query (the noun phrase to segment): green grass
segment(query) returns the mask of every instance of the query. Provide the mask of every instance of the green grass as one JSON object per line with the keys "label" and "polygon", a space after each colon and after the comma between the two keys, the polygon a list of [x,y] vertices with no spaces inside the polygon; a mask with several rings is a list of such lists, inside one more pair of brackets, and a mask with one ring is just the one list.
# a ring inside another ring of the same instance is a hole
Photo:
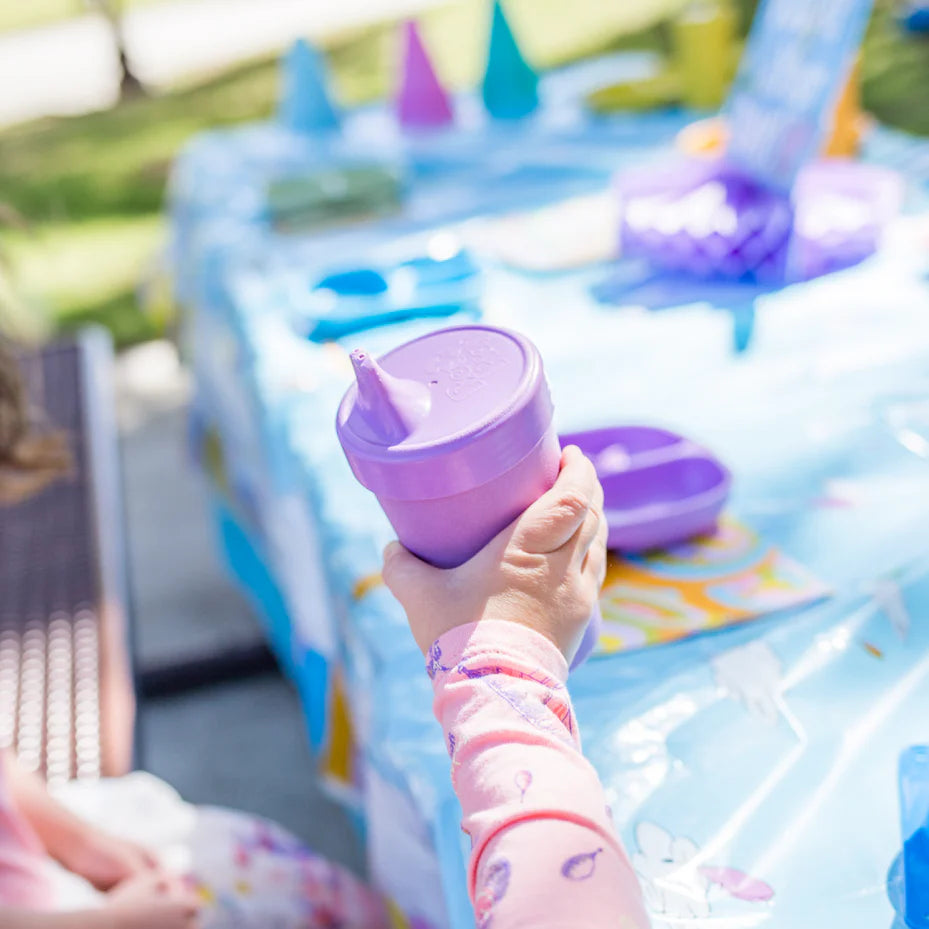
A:
{"label": "green grass", "polygon": [[888,0],[878,0],[864,47],[862,70],[862,93],[865,107],[882,121],[918,134],[929,135],[929,38],[923,36],[904,39],[894,20],[894,4]]}
{"label": "green grass", "polygon": [[[131,329],[138,327],[138,336],[150,335],[153,329],[135,309],[135,294],[140,280],[148,274],[163,235],[162,222],[157,213],[126,217],[106,217],[78,222],[44,223],[29,234],[20,234],[7,236],[7,251],[16,269],[18,286],[23,294],[38,304],[49,308],[55,317],[66,322],[98,321],[119,330],[118,334],[131,340],[136,337]],[[119,308],[127,318],[121,326],[112,326],[114,314]]]}
{"label": "green grass", "polygon": [[[205,128],[264,118],[273,112],[277,89],[277,64],[269,60],[249,64],[196,86],[175,89],[169,94],[128,101],[110,110],[78,117],[43,120],[0,132],[0,201],[12,204],[31,221],[31,231],[5,235],[20,288],[65,327],[89,320],[108,324],[122,344],[150,337],[162,322],[136,306],[137,285],[164,241],[163,207],[165,182],[174,156],[187,139]],[[509,0],[508,11],[529,58],[544,68],[614,47],[663,47],[666,33],[661,24],[682,0],[647,0],[604,3],[600,0],[574,0],[568,13],[563,0]],[[889,17],[889,0],[881,0],[866,45],[863,73],[865,98],[879,116],[914,130],[929,132],[929,110],[923,102],[929,82],[929,43],[904,39]],[[488,5],[484,0],[463,0],[428,12],[422,19],[423,34],[444,79],[454,86],[473,85],[482,69]],[[327,44],[337,96],[348,105],[388,93],[397,55],[395,28],[383,24],[332,38]],[[43,7],[56,0],[29,0]],[[753,0],[738,0],[745,11]]]}
{"label": "green grass", "polygon": [[6,234],[16,281],[26,295],[65,326],[97,320],[114,330],[121,344],[151,337],[155,330],[152,320],[136,305],[135,292],[139,276],[156,255],[165,235],[161,216],[165,184],[174,155],[188,138],[207,127],[267,116],[272,109],[277,77],[274,64],[264,61],[201,85],[162,96],[129,101],[111,110],[79,117],[41,120],[0,133],[0,201],[11,204],[30,221],[30,232]]}

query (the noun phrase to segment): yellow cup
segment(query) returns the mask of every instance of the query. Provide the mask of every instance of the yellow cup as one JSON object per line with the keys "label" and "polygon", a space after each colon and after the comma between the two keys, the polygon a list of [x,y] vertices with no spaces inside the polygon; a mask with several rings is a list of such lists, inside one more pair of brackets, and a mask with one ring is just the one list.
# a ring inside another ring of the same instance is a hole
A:
{"label": "yellow cup", "polygon": [[734,11],[728,2],[717,1],[690,4],[673,22],[673,36],[677,68],[680,75],[684,102],[693,108],[708,109],[718,108],[725,99],[732,76],[736,34],[736,19]]}

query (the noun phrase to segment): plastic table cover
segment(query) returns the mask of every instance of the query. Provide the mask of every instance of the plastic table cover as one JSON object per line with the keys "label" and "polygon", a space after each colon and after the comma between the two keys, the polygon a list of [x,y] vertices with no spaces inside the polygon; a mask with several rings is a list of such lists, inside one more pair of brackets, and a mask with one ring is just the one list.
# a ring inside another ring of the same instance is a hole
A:
{"label": "plastic table cover", "polygon": [[[640,876],[656,926],[874,927],[893,923],[886,876],[900,845],[895,784],[896,757],[903,746],[929,739],[929,332],[929,224],[917,214],[897,222],[880,253],[854,269],[769,294],[731,290],[708,296],[683,282],[656,279],[602,304],[590,292],[608,274],[603,267],[555,275],[523,275],[495,265],[484,266],[484,319],[526,331],[543,352],[560,430],[643,422],[680,431],[714,450],[735,474],[731,511],[835,587],[829,602],[675,644],[591,661],[570,679],[586,751],[604,780],[617,826]],[[292,310],[274,284],[279,275],[324,264],[345,251],[375,259],[436,231],[457,234],[456,221],[489,208],[475,193],[506,162],[513,170],[497,191],[519,187],[520,162],[512,145],[487,156],[489,175],[471,166],[474,138],[458,164],[423,154],[409,181],[428,210],[368,225],[282,241],[256,219],[233,216],[224,208],[242,176],[232,171],[210,204],[197,201],[197,185],[176,185],[174,219],[190,320],[199,420],[220,434],[233,515],[261,551],[286,600],[278,648],[306,695],[323,657],[329,668],[329,721],[317,702],[307,701],[312,733],[326,748],[336,691],[347,698],[356,746],[352,800],[364,817],[372,872],[410,926],[463,929],[474,924],[464,887],[464,846],[444,746],[431,716],[431,688],[399,607],[376,581],[382,546],[392,535],[375,499],[353,480],[334,435],[335,408],[351,376],[345,351],[358,343],[377,354],[437,323],[421,321],[373,329],[341,344],[315,345],[296,335]],[[643,116],[637,142],[636,116],[558,132],[537,127],[538,152],[567,166],[588,151],[600,179],[563,172],[494,203],[495,210],[538,203],[604,184],[609,169],[662,151],[682,116]],[[207,143],[184,156],[178,175],[209,175],[213,149]],[[894,138],[877,136],[889,161]],[[443,172],[455,197],[443,202]]]}

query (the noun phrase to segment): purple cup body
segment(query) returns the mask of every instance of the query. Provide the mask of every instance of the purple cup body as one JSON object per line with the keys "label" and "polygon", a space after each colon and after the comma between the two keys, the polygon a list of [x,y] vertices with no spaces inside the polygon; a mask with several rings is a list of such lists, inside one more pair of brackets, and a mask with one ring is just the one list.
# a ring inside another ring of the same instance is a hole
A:
{"label": "purple cup body", "polygon": [[403,545],[421,558],[439,567],[448,568],[455,567],[467,561],[552,486],[558,474],[561,451],[557,436],[553,429],[549,429],[529,454],[500,475],[477,487],[450,496],[419,500],[398,500],[379,496],[379,501]]}
{"label": "purple cup body", "polygon": [[[523,335],[485,325],[440,330],[398,347],[376,362],[363,352],[351,353],[357,380],[342,400],[337,419],[337,433],[356,478],[376,495],[401,542],[415,554],[438,567],[449,568],[463,564],[553,485],[558,473],[561,450],[552,420],[553,407],[538,351]],[[572,667],[586,659],[595,644],[601,621],[597,608]]]}

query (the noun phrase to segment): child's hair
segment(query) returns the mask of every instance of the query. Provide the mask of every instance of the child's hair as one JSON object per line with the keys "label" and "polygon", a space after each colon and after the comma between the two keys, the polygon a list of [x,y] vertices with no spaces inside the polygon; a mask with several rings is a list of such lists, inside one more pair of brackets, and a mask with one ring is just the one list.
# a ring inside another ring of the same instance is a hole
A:
{"label": "child's hair", "polygon": [[37,492],[70,469],[71,458],[65,435],[39,424],[31,408],[19,365],[13,347],[0,336],[0,504],[16,503]]}

